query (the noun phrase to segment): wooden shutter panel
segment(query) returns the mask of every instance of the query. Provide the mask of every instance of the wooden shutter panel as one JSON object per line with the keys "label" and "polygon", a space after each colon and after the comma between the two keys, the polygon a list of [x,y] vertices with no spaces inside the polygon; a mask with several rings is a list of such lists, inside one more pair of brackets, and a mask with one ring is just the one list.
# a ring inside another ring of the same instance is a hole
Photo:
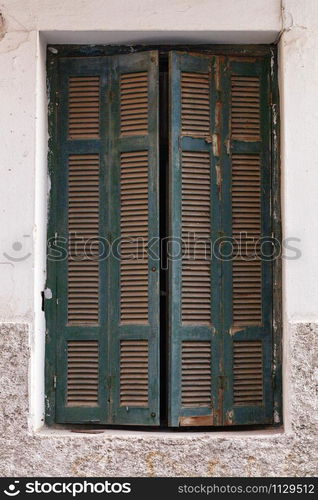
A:
{"label": "wooden shutter panel", "polygon": [[[111,402],[110,423],[141,425],[159,425],[159,409],[159,216],[158,193],[158,91],[159,73],[157,52],[148,52],[117,56],[113,62],[112,99],[111,115],[113,119],[111,146],[111,170],[112,182],[110,215],[112,239],[118,242],[116,255],[111,256],[111,277],[109,285],[111,305],[110,327],[111,333]],[[148,243],[151,248],[148,254]]]}
{"label": "wooden shutter panel", "polygon": [[[216,99],[214,75],[215,71],[213,58],[198,54],[194,55],[172,52],[170,56],[170,145],[171,149],[170,166],[170,235],[172,239],[172,256],[169,263],[170,277],[170,299],[169,314],[170,318],[169,407],[169,420],[171,426],[188,425],[212,425],[214,417],[212,409],[218,396],[213,389],[213,381],[217,371],[217,354],[218,350],[213,333],[218,322],[217,297],[212,290],[218,281],[217,263],[211,266],[211,241],[217,236],[219,207],[217,192],[217,158],[212,153],[212,136],[215,131],[215,115]],[[182,258],[178,255],[182,249]]]}
{"label": "wooden shutter panel", "polygon": [[[67,242],[67,258],[55,263],[49,262],[50,285],[53,291],[54,306],[50,306],[48,317],[49,334],[56,339],[56,359],[49,373],[55,375],[47,381],[47,388],[56,383],[56,422],[152,425],[159,424],[159,248],[158,190],[158,56],[156,52],[91,58],[61,59],[58,64],[58,146],[56,168],[53,186],[56,205],[52,224],[56,240],[64,237]],[[141,238],[144,245],[136,259],[131,259],[138,251]],[[52,422],[52,410],[48,407],[47,412]],[[147,255],[151,243],[151,258]]]}
{"label": "wooden shutter panel", "polygon": [[[269,59],[265,57],[253,60],[249,60],[230,58],[223,67],[222,85],[224,96],[224,137],[229,137],[228,154],[224,155],[224,181],[223,186],[224,210],[224,230],[226,235],[233,237],[234,260],[223,263],[224,285],[224,296],[233,298],[225,305],[224,316],[224,373],[225,377],[223,419],[224,425],[249,424],[268,424],[273,422],[272,363],[272,261],[261,257],[260,239],[271,239],[271,170],[270,147],[270,91],[269,87],[270,67]],[[263,245],[263,250],[269,253],[273,250],[269,243]]]}
{"label": "wooden shutter panel", "polygon": [[108,84],[109,58],[60,59],[58,70],[58,146],[55,182],[52,187],[55,191],[56,209],[55,233],[58,240],[65,237],[67,257],[55,263],[56,277],[56,288],[52,299],[55,303],[56,324],[53,317],[48,318],[49,335],[56,337],[56,365],[55,369],[56,391],[56,422],[89,423],[106,423],[109,398],[105,382],[107,378],[107,324],[106,283],[105,279],[107,264],[100,259],[100,238],[106,236],[105,214],[107,202],[103,185],[105,169],[106,137],[108,130],[104,117],[108,113],[106,96]]}
{"label": "wooden shutter panel", "polygon": [[[171,156],[170,161],[170,234],[174,239],[173,258],[170,262],[170,368],[169,388],[170,424],[174,426],[260,424],[271,423],[273,418],[271,368],[272,352],[272,289],[271,262],[260,259],[260,247],[252,260],[250,256],[258,239],[271,236],[270,196],[271,169],[269,150],[270,139],[269,120],[269,69],[267,57],[251,61],[226,57],[215,57],[193,54],[172,53],[170,59],[171,112],[170,123]],[[215,246],[213,254],[197,241],[210,239],[213,246],[221,236],[225,245]],[[228,253],[227,239],[234,237],[234,258],[221,258]],[[178,238],[182,238],[183,257],[178,259]],[[265,244],[266,252],[270,251],[270,244]],[[197,238],[191,236],[195,231]]]}

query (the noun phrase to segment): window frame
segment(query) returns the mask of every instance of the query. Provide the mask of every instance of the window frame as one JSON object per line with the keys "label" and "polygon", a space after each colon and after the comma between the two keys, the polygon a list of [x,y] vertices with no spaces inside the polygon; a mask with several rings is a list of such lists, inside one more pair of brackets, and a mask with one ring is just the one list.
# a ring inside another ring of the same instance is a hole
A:
{"label": "window frame", "polygon": [[[265,55],[271,58],[271,73],[270,77],[271,97],[269,105],[271,114],[271,152],[272,172],[271,201],[273,209],[272,223],[273,231],[272,235],[281,245],[282,239],[280,191],[280,138],[277,46],[273,45],[140,45],[129,46],[121,45],[116,46],[104,45],[95,46],[77,45],[49,45],[47,49],[48,119],[49,140],[48,145],[48,171],[51,181],[51,186],[48,203],[48,218],[47,237],[48,241],[54,240],[56,228],[56,170],[58,146],[57,139],[57,110],[58,106],[57,67],[58,58],[100,56],[134,53],[143,51],[154,50],[165,52],[172,50],[191,52],[199,52],[214,55],[252,56]],[[273,386],[273,415],[274,426],[282,426],[282,262],[280,257],[273,262],[273,302],[272,306],[273,314],[273,367],[272,380]],[[50,336],[46,329],[45,366],[45,418],[48,425],[55,425],[56,393],[55,388],[56,336]],[[54,298],[56,283],[56,264],[50,262],[47,272],[46,288],[51,290]],[[46,319],[50,315],[52,325],[55,320],[55,301],[44,295],[44,307]],[[212,431],[219,427],[211,427]],[[242,424],[241,429],[247,429]],[[152,430],[161,430],[159,427]]]}

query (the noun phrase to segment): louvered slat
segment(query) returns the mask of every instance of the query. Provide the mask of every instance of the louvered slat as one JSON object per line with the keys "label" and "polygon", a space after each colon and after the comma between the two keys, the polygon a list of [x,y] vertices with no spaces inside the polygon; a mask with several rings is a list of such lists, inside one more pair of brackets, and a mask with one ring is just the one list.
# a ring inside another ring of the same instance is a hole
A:
{"label": "louvered slat", "polygon": [[120,402],[121,406],[148,407],[148,340],[122,340],[120,344]]}
{"label": "louvered slat", "polygon": [[257,246],[257,242],[261,236],[261,182],[260,159],[259,155],[232,155],[232,233],[235,240],[234,251],[236,255],[232,263],[233,281],[233,325],[240,326],[259,325],[262,321],[262,264]]}
{"label": "louvered slat", "polygon": [[181,365],[182,369],[182,377],[181,381],[182,395],[181,399],[183,407],[190,407],[211,406],[211,343],[207,341],[182,341],[182,361]]}
{"label": "louvered slat", "polygon": [[98,348],[98,341],[69,341],[67,345],[67,406],[97,406],[98,402],[99,359]]}
{"label": "louvered slat", "polygon": [[233,344],[233,350],[234,364],[233,368],[234,382],[234,405],[261,405],[263,402],[263,360],[262,341],[235,341]]}
{"label": "louvered slat", "polygon": [[210,218],[210,157],[208,152],[182,152],[182,236],[183,246],[182,269],[182,298],[181,303],[183,324],[209,324],[211,320],[211,286],[210,259],[211,255],[210,242],[211,225]]}
{"label": "louvered slat", "polygon": [[148,151],[139,151],[136,152],[121,153],[121,216],[120,220],[121,240],[120,285],[121,298],[120,305],[121,324],[148,324],[148,261],[147,254],[148,232]]}
{"label": "louvered slat", "polygon": [[259,77],[255,76],[232,76],[231,81],[231,123],[232,139],[243,141],[260,141],[260,84]]}
{"label": "louvered slat", "polygon": [[89,325],[98,324],[99,316],[99,261],[98,257],[99,249],[98,240],[99,236],[99,155],[70,155],[69,160],[68,187],[68,225],[69,243],[68,266],[68,325]]}
{"label": "louvered slat", "polygon": [[100,97],[100,80],[98,76],[87,76],[79,77],[71,76],[69,80],[68,133],[70,139],[93,139],[99,137],[99,119]]}
{"label": "louvered slat", "polygon": [[182,134],[197,137],[208,136],[210,133],[210,106],[209,83],[209,75],[206,73],[199,73],[181,72],[181,104],[182,108],[181,115],[181,122]]}
{"label": "louvered slat", "polygon": [[127,73],[121,75],[120,84],[120,113],[121,135],[125,136],[132,135],[146,135],[148,132],[148,76],[147,72],[139,72],[135,73]]}

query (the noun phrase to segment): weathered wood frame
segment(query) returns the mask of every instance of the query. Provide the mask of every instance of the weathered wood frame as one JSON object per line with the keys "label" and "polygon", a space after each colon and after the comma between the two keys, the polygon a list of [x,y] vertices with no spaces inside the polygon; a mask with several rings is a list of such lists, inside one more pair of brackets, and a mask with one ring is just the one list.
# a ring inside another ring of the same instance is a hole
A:
{"label": "weathered wood frame", "polygon": [[[56,176],[58,157],[57,132],[57,115],[58,97],[57,74],[57,62],[59,57],[81,57],[125,54],[147,50],[158,50],[163,53],[173,50],[201,52],[212,55],[254,56],[259,55],[269,56],[271,63],[271,135],[272,139],[271,148],[272,172],[272,218],[273,236],[281,245],[282,239],[280,189],[280,143],[279,98],[277,60],[277,47],[273,45],[194,45],[149,45],[121,46],[49,45],[47,51],[47,78],[49,138],[48,145],[48,171],[51,182],[51,188],[48,203],[48,223],[47,234],[48,242],[54,240],[56,227],[57,187]],[[283,421],[282,412],[282,262],[280,257],[274,261],[273,268],[273,373],[274,413],[274,425],[281,425]],[[56,390],[55,384],[56,376],[56,339],[53,332],[56,319],[56,303],[52,300],[45,300],[45,311],[46,321],[50,316],[51,326],[51,331],[46,330],[45,389],[45,416],[47,425],[55,424]],[[53,261],[47,267],[47,276],[46,287],[52,289],[53,297],[56,287],[56,265]]]}

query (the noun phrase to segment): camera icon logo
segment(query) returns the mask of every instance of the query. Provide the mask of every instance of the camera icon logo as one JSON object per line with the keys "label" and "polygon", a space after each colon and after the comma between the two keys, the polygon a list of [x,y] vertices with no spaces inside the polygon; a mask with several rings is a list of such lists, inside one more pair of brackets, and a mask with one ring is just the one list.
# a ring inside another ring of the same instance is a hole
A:
{"label": "camera icon logo", "polygon": [[18,487],[15,485],[17,485],[21,482],[17,480],[16,480],[8,486],[8,490],[10,491],[4,490],[4,493],[8,496],[12,496],[10,497],[17,496],[20,492],[20,490],[16,488]]}

